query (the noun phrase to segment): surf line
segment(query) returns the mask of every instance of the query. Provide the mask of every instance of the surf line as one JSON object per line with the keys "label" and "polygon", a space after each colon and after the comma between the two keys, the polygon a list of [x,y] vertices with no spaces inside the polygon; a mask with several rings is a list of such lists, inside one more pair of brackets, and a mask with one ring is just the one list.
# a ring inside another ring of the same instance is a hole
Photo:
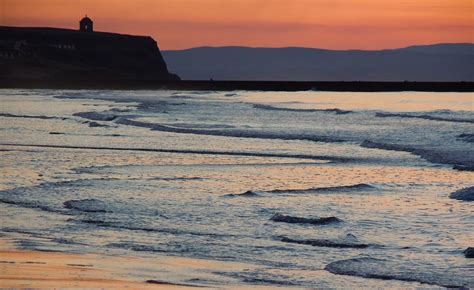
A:
{"label": "surf line", "polygon": [[100,150],[121,151],[125,151],[165,153],[188,154],[211,155],[239,156],[256,157],[285,158],[312,160],[326,163],[328,162],[332,163],[339,162],[348,162],[355,161],[357,159],[351,158],[328,156],[323,156],[299,154],[278,154],[258,152],[243,152],[221,151],[197,150],[164,149],[152,148],[137,148],[115,147],[93,146],[60,145],[40,144],[26,144],[4,143],[0,143],[0,146],[32,147],[41,148],[75,149],[80,150]]}

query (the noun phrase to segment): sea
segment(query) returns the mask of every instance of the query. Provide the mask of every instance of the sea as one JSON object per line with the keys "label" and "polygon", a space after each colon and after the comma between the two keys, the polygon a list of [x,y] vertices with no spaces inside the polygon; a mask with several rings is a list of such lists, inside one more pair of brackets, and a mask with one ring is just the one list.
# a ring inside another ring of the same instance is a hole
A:
{"label": "sea", "polygon": [[474,202],[450,197],[450,193],[474,187],[474,93],[397,92],[381,93],[307,91],[303,92],[221,91],[181,91],[45,90],[1,89],[0,94],[0,237],[9,238],[21,249],[153,258],[162,256],[194,258],[244,264],[249,267],[227,267],[192,277],[175,273],[173,282],[216,287],[229,285],[246,287],[259,286],[290,288],[474,288],[474,261],[465,257],[463,250],[474,245]]}

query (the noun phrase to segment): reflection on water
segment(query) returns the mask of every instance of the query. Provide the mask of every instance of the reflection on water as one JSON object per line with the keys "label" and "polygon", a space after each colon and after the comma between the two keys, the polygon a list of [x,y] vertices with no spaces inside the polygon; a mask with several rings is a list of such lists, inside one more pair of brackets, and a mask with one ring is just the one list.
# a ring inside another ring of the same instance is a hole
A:
{"label": "reflection on water", "polygon": [[[400,118],[377,118],[371,110],[385,110],[390,112],[444,110],[425,114],[449,114],[453,118],[472,119],[472,96],[467,94],[395,93],[382,95],[351,93],[271,93],[241,92],[231,96],[217,92],[202,94],[187,92],[179,100],[173,92],[6,91],[0,93],[1,113],[18,115],[0,118],[0,204],[1,232],[14,239],[18,247],[150,257],[162,255],[193,257],[244,263],[247,267],[226,268],[197,278],[205,285],[221,284],[317,287],[413,287],[425,283],[442,286],[473,286],[474,269],[461,252],[474,241],[474,233],[470,230],[474,215],[472,204],[448,198],[451,191],[472,186],[473,172],[452,170],[452,165],[471,166],[472,144],[455,136],[474,132],[472,123]],[[277,222],[271,219],[275,214],[310,219],[334,216],[342,222],[322,224]],[[400,146],[389,150],[360,147],[363,140]],[[114,117],[94,121],[103,126],[89,126],[91,120],[74,113],[95,111],[95,120],[106,114]],[[132,126],[122,124],[124,119],[143,122],[154,126]],[[313,142],[301,137],[326,136],[327,142]],[[260,108],[251,104],[264,104],[291,110]],[[354,111],[349,113],[318,110],[330,108]],[[182,131],[155,130],[165,125]],[[26,118],[21,116],[56,116],[61,118]],[[186,282],[182,276],[174,275],[175,282]],[[377,276],[392,280],[378,280],[363,278]],[[138,268],[131,275],[144,275]],[[345,247],[355,245],[369,245],[363,248]]]}
{"label": "reflection on water", "polygon": [[337,108],[345,110],[378,110],[394,112],[413,112],[443,110],[464,111],[472,111],[474,107],[474,97],[472,93],[443,93],[421,92],[379,92],[375,93],[353,92],[253,92],[245,93],[243,100],[252,103],[263,103],[276,104],[280,103],[283,107],[294,108],[317,109],[328,109]]}

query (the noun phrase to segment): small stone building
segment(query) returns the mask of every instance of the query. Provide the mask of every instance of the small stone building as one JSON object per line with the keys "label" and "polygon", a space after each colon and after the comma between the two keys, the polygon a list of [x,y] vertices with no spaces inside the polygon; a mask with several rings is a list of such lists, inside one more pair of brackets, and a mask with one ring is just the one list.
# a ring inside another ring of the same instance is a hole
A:
{"label": "small stone building", "polygon": [[93,32],[93,21],[86,15],[80,22],[80,31],[87,32]]}

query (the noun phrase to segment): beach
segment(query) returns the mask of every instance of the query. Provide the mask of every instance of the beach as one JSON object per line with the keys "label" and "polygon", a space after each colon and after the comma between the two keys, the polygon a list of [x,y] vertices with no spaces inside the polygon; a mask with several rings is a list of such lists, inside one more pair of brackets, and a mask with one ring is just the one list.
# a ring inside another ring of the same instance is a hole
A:
{"label": "beach", "polygon": [[[141,258],[126,256],[114,256],[87,254],[79,254],[59,252],[34,251],[20,250],[16,249],[9,239],[0,238],[0,288],[19,288],[50,289],[55,288],[124,289],[236,289],[241,287],[229,285],[216,285],[204,286],[196,284],[182,284],[170,282],[176,275],[189,276],[195,275],[204,276],[211,276],[210,272],[224,268],[231,269],[241,269],[243,265],[236,263],[228,263],[198,259],[194,259],[175,257],[167,257]],[[269,287],[255,285],[251,288],[266,289]],[[150,278],[146,280],[139,280],[140,275],[143,279]]]}
{"label": "beach", "polygon": [[158,289],[196,287],[225,289],[258,288],[413,288],[474,287],[472,260],[463,255],[464,250],[473,246],[474,234],[470,229],[474,218],[471,199],[474,176],[473,132],[474,126],[472,93],[412,92],[306,92],[130,90],[53,90],[1,89],[0,94],[0,250],[0,286],[4,288],[154,288]]}
{"label": "beach", "polygon": [[185,288],[184,286],[164,285],[156,285],[138,281],[128,281],[123,277],[125,272],[124,265],[129,265],[142,262],[135,259],[125,258],[108,258],[103,256],[85,255],[78,255],[55,252],[46,252],[22,251],[15,249],[2,238],[0,255],[1,259],[0,272],[0,284],[2,288],[37,288],[41,289],[62,288],[110,288],[123,289],[127,288],[156,289],[174,289]]}

